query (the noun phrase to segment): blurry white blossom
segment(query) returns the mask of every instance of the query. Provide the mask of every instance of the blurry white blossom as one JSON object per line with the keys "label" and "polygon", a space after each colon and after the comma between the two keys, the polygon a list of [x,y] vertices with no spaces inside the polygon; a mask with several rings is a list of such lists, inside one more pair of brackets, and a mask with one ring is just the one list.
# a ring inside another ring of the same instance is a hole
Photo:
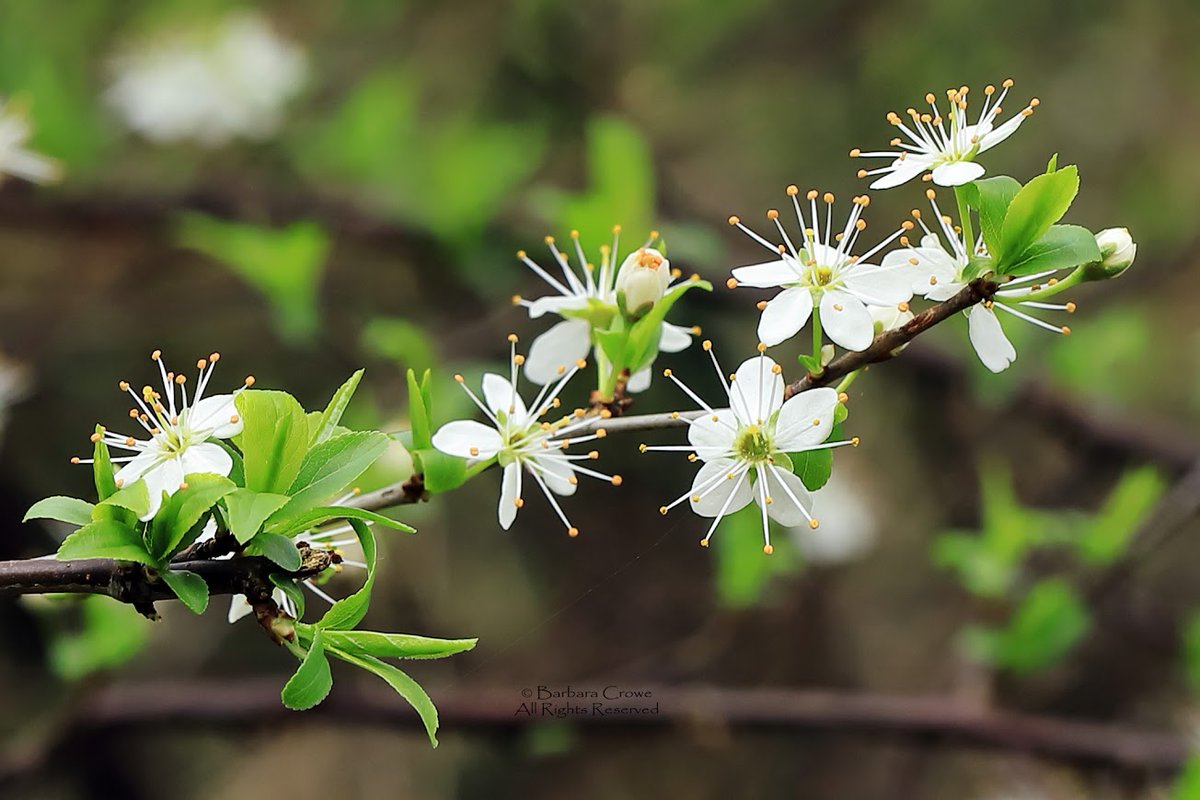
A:
{"label": "blurry white blossom", "polygon": [[827,485],[812,493],[813,514],[823,521],[816,529],[808,525],[802,525],[791,528],[791,533],[807,561],[816,564],[840,564],[859,559],[867,555],[875,546],[878,534],[877,521],[864,500],[868,495],[841,471],[833,473]]}
{"label": "blurry white blossom", "polygon": [[6,174],[37,183],[48,183],[56,181],[61,177],[61,167],[57,161],[27,149],[26,144],[32,133],[32,128],[25,110],[0,98],[0,182]]}
{"label": "blurry white blossom", "polygon": [[248,11],[227,15],[215,27],[169,32],[119,53],[111,61],[112,80],[104,98],[130,129],[155,142],[194,141],[206,146],[218,146],[236,138],[262,140],[272,135],[280,125],[284,105],[301,90],[306,74],[306,56],[299,47],[279,37],[264,18]]}

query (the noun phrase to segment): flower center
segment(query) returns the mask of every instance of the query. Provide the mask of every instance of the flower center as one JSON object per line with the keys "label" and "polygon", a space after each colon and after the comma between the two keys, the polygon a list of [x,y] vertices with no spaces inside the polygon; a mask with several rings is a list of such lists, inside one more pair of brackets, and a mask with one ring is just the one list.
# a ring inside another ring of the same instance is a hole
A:
{"label": "flower center", "polygon": [[770,461],[774,448],[771,438],[763,428],[757,425],[750,425],[741,429],[738,433],[734,443],[734,449],[740,460],[751,463],[761,463]]}
{"label": "flower center", "polygon": [[827,286],[833,281],[834,271],[831,267],[825,266],[814,266],[812,269],[812,282],[819,286]]}

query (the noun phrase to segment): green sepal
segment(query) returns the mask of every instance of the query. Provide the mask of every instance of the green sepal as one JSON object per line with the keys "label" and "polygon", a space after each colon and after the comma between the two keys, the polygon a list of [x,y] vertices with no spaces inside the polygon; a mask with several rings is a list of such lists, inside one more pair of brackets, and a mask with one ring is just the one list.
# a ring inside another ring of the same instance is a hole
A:
{"label": "green sepal", "polygon": [[467,464],[465,459],[445,453],[432,448],[411,451],[420,461],[425,489],[434,494],[446,492],[456,488],[464,483],[468,479]]}
{"label": "green sepal", "polygon": [[93,457],[93,473],[98,499],[105,500],[117,491],[115,476],[108,448],[102,438],[105,428],[97,424],[95,431],[97,438],[94,444]]}

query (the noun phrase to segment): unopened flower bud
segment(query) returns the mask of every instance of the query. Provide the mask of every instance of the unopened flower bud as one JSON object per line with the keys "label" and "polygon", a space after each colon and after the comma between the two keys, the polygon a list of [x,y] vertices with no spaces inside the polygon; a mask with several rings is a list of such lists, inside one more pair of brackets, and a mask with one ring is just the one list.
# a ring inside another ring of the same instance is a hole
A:
{"label": "unopened flower bud", "polygon": [[820,354],[820,363],[822,368],[828,365],[833,359],[835,355],[835,347],[831,344],[826,344],[821,347]]}
{"label": "unopened flower bud", "polygon": [[662,298],[671,279],[669,262],[657,249],[646,247],[632,252],[623,262],[618,273],[615,287],[617,291],[624,293],[626,307],[629,313],[634,314],[656,303]]}
{"label": "unopened flower bud", "polygon": [[1094,236],[1102,257],[1101,262],[1088,265],[1084,268],[1083,280],[1101,280],[1119,277],[1133,262],[1136,256],[1137,244],[1132,240],[1128,228],[1107,228]]}

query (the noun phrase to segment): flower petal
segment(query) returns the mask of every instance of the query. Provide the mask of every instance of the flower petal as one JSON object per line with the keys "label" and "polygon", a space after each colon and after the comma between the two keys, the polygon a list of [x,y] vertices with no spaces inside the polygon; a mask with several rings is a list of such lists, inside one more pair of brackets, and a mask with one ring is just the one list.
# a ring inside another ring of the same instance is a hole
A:
{"label": "flower petal", "polygon": [[231,471],[233,464],[232,457],[221,446],[214,443],[201,443],[190,445],[177,457],[184,474],[209,473],[227,477]]}
{"label": "flower petal", "polygon": [[776,362],[768,356],[761,355],[746,360],[737,369],[729,390],[729,395],[731,407],[738,420],[744,424],[760,424],[769,419],[783,404],[784,383],[781,374],[775,371]]}
{"label": "flower petal", "polygon": [[528,305],[528,312],[531,319],[535,319],[550,313],[561,315],[563,311],[572,310],[585,310],[588,305],[586,296],[578,295],[566,295],[562,296],[548,296],[539,298]]}
{"label": "flower petal", "polygon": [[[694,447],[697,455],[702,460],[707,461],[727,456],[732,450],[737,422],[733,411],[729,409],[719,409],[712,415],[706,414],[691,421],[689,425],[688,434],[689,443]],[[712,416],[718,417],[715,421]]]}
{"label": "flower petal", "polygon": [[537,337],[532,344],[524,365],[524,374],[529,381],[541,385],[547,384],[559,377],[558,367],[570,368],[577,360],[587,357],[591,344],[589,323],[582,319],[568,319],[558,323]]}
{"label": "flower petal", "polygon": [[775,445],[785,452],[813,447],[827,441],[834,424],[834,415],[838,401],[838,392],[831,388],[823,387],[805,391],[793,396],[782,406],[776,424]]}
{"label": "flower petal", "polygon": [[778,344],[796,335],[808,321],[811,315],[813,303],[811,290],[805,286],[787,288],[768,302],[762,313],[758,327],[758,339],[769,346]]}
{"label": "flower petal", "polygon": [[498,519],[502,529],[506,530],[510,528],[516,517],[518,509],[516,502],[520,496],[521,484],[521,467],[519,463],[514,462],[504,467],[502,479],[501,493],[498,508]]}
{"label": "flower petal", "polygon": [[801,276],[790,259],[781,259],[774,261],[745,266],[733,269],[732,274],[740,286],[755,288],[770,288],[779,287],[799,281]]}
{"label": "flower petal", "polygon": [[904,159],[897,159],[892,163],[890,172],[884,174],[870,184],[870,189],[882,189],[893,188],[909,181],[927,169],[929,165],[929,160],[907,155]]}
{"label": "flower petal", "polygon": [[664,322],[662,326],[659,351],[672,353],[682,351],[688,348],[692,342],[693,333],[691,328],[679,326]]}
{"label": "flower petal", "polygon": [[1001,125],[980,136],[978,144],[980,152],[990,149],[1003,141],[1013,134],[1026,118],[1023,113],[1018,113]]}
{"label": "flower petal", "polygon": [[144,473],[141,478],[146,482],[149,501],[149,511],[139,519],[146,521],[152,520],[162,503],[164,492],[168,497],[178,491],[184,481],[185,473],[179,460],[175,458],[168,458]]}
{"label": "flower petal", "polygon": [[933,182],[941,186],[956,186],[968,183],[985,174],[985,168],[977,163],[968,161],[955,161],[941,164],[934,168],[932,174]]}
{"label": "flower petal", "polygon": [[[718,459],[705,463],[697,473],[692,485],[692,493],[689,501],[693,512],[700,516],[712,518],[720,515],[724,507],[724,514],[731,514],[746,506],[751,500],[750,481],[737,479],[736,472],[739,466],[738,462],[732,459]],[[735,476],[731,479],[727,477],[731,474]],[[692,499],[699,496],[699,500]]]}
{"label": "flower petal", "polygon": [[980,304],[974,306],[967,312],[969,337],[982,363],[990,370],[997,373],[1006,370],[1017,357],[1015,349],[1004,333],[994,311]]}
{"label": "flower petal", "polygon": [[182,421],[186,428],[197,435],[210,436],[223,439],[236,435],[241,432],[243,425],[235,404],[235,397],[232,393],[203,398],[188,409],[186,418]]}
{"label": "flower petal", "polygon": [[895,305],[910,300],[913,294],[912,287],[912,275],[909,270],[899,266],[887,267],[864,264],[857,264],[844,274],[843,283],[845,290],[857,296],[865,303],[873,305]]}
{"label": "flower petal", "polygon": [[442,452],[463,458],[487,459],[496,455],[504,444],[502,438],[497,430],[489,426],[473,420],[456,420],[443,425],[432,437],[432,446]]}
{"label": "flower petal", "polygon": [[[804,512],[812,506],[811,496],[800,478],[791,472],[781,467],[769,466],[759,470],[759,480],[765,480],[766,494],[771,501],[765,505],[768,516],[786,527],[795,527],[805,523],[811,513]],[[761,495],[756,491],[753,498],[761,505]]]}
{"label": "flower petal", "polygon": [[823,330],[833,342],[849,350],[858,351],[866,349],[873,340],[874,324],[863,303],[856,297],[846,292],[835,290],[825,292],[821,301],[820,314]]}
{"label": "flower petal", "polygon": [[498,415],[502,413],[514,424],[519,426],[524,424],[528,416],[524,402],[509,379],[494,373],[484,373],[482,380],[482,391],[485,403],[492,412]]}
{"label": "flower petal", "polygon": [[577,483],[572,483],[570,479],[573,475],[570,463],[563,454],[556,452],[547,452],[536,456],[533,460],[543,470],[540,474],[550,489],[556,494],[564,496],[573,495],[577,489]]}
{"label": "flower petal", "polygon": [[652,367],[648,366],[633,374],[626,383],[626,391],[630,393],[639,393],[648,389],[651,384],[652,378]]}
{"label": "flower petal", "polygon": [[237,594],[232,597],[230,607],[228,614],[228,621],[231,625],[251,613],[253,609],[249,602],[245,594]]}

